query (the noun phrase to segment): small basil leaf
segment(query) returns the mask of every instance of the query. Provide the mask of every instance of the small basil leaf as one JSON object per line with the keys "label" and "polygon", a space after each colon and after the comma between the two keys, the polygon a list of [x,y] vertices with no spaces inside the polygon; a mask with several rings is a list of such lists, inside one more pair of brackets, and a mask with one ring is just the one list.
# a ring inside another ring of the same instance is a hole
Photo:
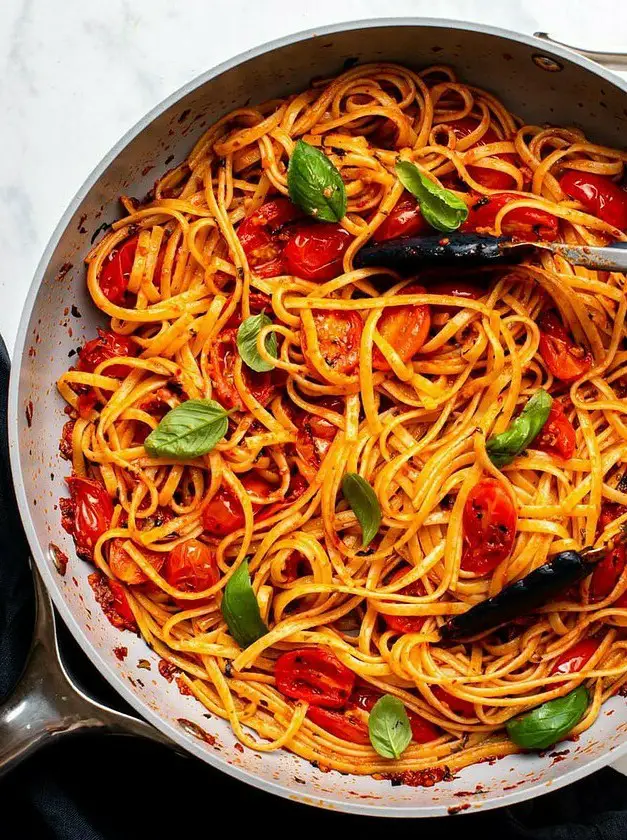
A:
{"label": "small basil leaf", "polygon": [[386,694],[377,701],[370,712],[368,724],[370,741],[376,752],[384,758],[398,759],[411,741],[412,735],[410,722],[403,703],[396,697]]}
{"label": "small basil leaf", "polygon": [[144,446],[149,455],[156,457],[168,457],[186,460],[198,457],[212,450],[218,441],[224,437],[228,427],[228,414],[219,403],[208,399],[193,399],[182,403],[167,413],[158,425],[145,440]]}
{"label": "small basil leaf", "polygon": [[381,522],[381,510],[376,496],[371,486],[359,475],[355,473],[347,473],[342,479],[342,492],[354,513],[361,527],[362,533],[362,547],[366,549],[378,532]]}
{"label": "small basil leaf", "polygon": [[[263,313],[249,317],[242,322],[237,331],[237,343],[239,354],[246,365],[255,372],[266,372],[274,369],[275,365],[267,362],[259,355],[257,348],[257,337],[263,328],[273,323],[271,319]],[[276,358],[278,354],[276,336],[272,333],[266,337],[265,347],[269,354]]]}
{"label": "small basil leaf", "polygon": [[398,161],[395,168],[398,177],[403,185],[418,201],[422,215],[429,224],[436,229],[443,232],[451,232],[459,228],[468,216],[468,208],[465,202],[452,192],[438,185],[425,176],[412,162]]}
{"label": "small basil leaf", "polygon": [[317,219],[338,223],[346,213],[347,205],[346,189],[340,173],[327,156],[317,148],[299,139],[296,144],[288,165],[287,181],[290,199],[307,213]]}
{"label": "small basil leaf", "polygon": [[549,415],[553,400],[546,390],[539,389],[528,401],[519,415],[513,419],[505,431],[487,440],[486,449],[489,457],[493,464],[500,468],[508,464],[529,446],[541,431]]}
{"label": "small basil leaf", "polygon": [[534,709],[518,717],[511,719],[506,725],[507,732],[511,740],[519,746],[528,749],[544,749],[558,742],[574,728],[584,716],[589,701],[588,692],[584,686],[580,686],[565,696],[549,701]]}
{"label": "small basil leaf", "polygon": [[221,605],[221,611],[231,634],[242,650],[267,633],[268,629],[261,617],[258,603],[251,584],[247,557],[226,584]]}

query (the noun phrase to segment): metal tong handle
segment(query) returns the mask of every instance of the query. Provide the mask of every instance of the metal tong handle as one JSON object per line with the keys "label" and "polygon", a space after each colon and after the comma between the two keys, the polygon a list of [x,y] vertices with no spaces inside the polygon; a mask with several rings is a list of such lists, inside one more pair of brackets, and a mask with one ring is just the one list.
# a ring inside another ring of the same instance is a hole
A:
{"label": "metal tong handle", "polygon": [[567,48],[611,70],[627,71],[627,53],[597,51],[585,50],[550,37],[546,32],[535,32],[534,36],[551,44],[556,44]]}
{"label": "metal tong handle", "polygon": [[54,613],[50,599],[36,567],[32,564],[35,585],[36,617],[34,634],[26,666],[16,687],[0,707],[0,777],[41,747],[64,736],[87,731],[93,731],[140,736],[170,747],[173,742],[145,721],[111,709],[88,697],[71,680],[60,658],[56,634]]}

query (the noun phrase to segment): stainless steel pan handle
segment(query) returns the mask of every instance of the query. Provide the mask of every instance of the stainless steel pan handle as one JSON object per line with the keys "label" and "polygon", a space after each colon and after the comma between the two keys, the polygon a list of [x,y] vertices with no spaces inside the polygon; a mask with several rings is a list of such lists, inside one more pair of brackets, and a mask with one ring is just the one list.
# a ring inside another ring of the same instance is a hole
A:
{"label": "stainless steel pan handle", "polygon": [[0,708],[0,777],[41,747],[62,737],[88,731],[141,736],[173,748],[169,739],[145,721],[113,710],[91,699],[72,682],[60,658],[56,634],[53,608],[38,571],[33,567],[36,601],[36,619],[34,635],[26,666],[16,687]]}
{"label": "stainless steel pan handle", "polygon": [[551,37],[546,32],[535,32],[534,36],[551,44],[556,44],[567,48],[597,63],[610,70],[627,71],[627,53],[623,53],[596,51],[586,50],[560,41]]}

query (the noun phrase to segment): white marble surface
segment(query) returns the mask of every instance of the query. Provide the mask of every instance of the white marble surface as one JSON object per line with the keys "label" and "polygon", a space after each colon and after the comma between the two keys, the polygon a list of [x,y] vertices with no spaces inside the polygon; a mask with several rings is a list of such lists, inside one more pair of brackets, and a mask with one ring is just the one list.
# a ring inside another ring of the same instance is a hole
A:
{"label": "white marble surface", "polygon": [[[431,16],[487,23],[527,33],[543,30],[564,41],[592,49],[621,50],[627,28],[627,6],[615,0],[507,0],[498,4],[481,0],[320,0],[311,3],[288,0],[186,0],[185,4],[165,0],[2,0],[0,18],[0,188],[0,331],[11,352],[28,286],[46,243],[64,209],[87,175],[120,136],[154,105],[201,72],[239,52],[291,32],[335,22],[385,16]],[[620,769],[627,773],[627,758]]]}

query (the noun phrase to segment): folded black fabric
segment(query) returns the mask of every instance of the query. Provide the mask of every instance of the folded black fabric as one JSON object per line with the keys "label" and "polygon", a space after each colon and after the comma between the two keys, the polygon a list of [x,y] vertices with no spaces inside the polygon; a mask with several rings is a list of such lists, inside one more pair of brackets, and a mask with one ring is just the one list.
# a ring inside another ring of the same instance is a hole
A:
{"label": "folded black fabric", "polygon": [[[363,832],[401,828],[398,823],[319,810],[274,797],[228,777],[193,758],[185,758],[155,744],[127,738],[90,735],[66,740],[37,754],[0,781],[0,839],[7,840],[157,840],[163,838],[225,836],[229,829],[241,835],[254,817],[266,832],[275,824],[282,835],[289,835],[307,825],[311,833],[347,831],[348,836],[363,836]],[[507,809],[448,818],[416,821],[402,827],[424,838],[459,840],[460,830],[505,840],[627,840],[627,778],[608,768],[567,788]],[[26,542],[15,514],[15,504],[7,457],[6,432],[6,409],[9,360],[0,338],[0,592],[0,697],[5,696],[18,678],[26,656],[33,622],[33,597]],[[101,701],[122,708],[122,702],[97,673],[64,628],[60,628],[60,643],[67,663],[77,680]]]}

